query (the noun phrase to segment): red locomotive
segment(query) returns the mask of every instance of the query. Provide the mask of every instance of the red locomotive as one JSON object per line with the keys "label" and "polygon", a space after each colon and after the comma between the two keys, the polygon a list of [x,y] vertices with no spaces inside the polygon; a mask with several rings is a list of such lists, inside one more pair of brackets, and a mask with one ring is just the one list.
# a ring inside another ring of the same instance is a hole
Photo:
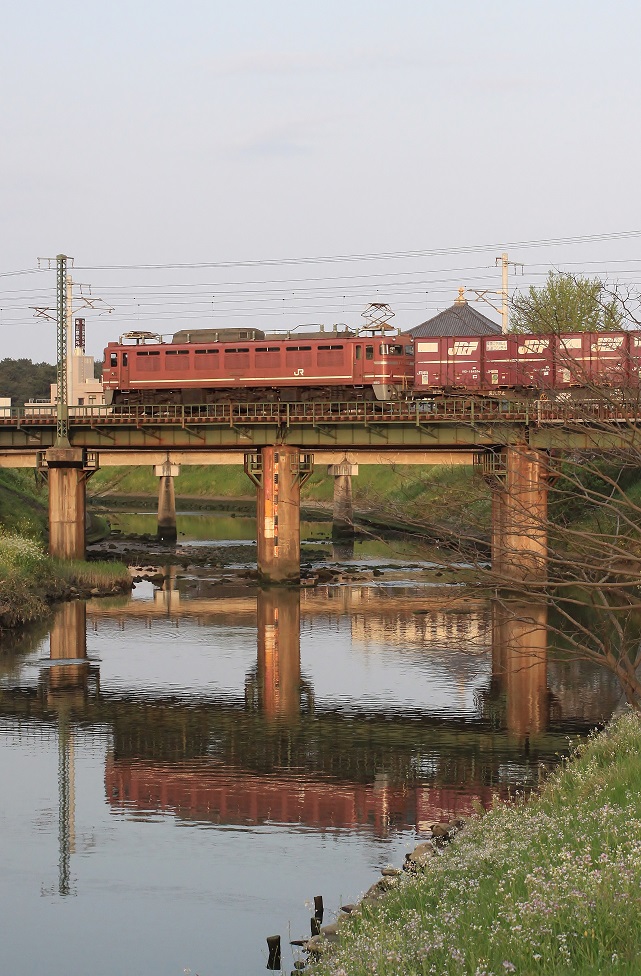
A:
{"label": "red locomotive", "polygon": [[110,343],[105,351],[103,381],[107,403],[139,404],[170,403],[202,404],[241,399],[259,402],[316,400],[395,399],[410,390],[414,382],[414,348],[410,337],[358,334],[347,330],[283,336],[266,335],[257,329],[185,330],[177,333],[171,342],[163,342],[160,336],[144,332],[126,334],[118,343]]}
{"label": "red locomotive", "polygon": [[268,335],[257,329],[181,330],[168,342],[148,332],[129,333],[106,347],[103,380],[107,403],[136,404],[204,404],[225,401],[295,401],[386,400],[402,398],[422,398],[443,393],[490,394],[550,394],[599,388],[638,389],[641,370],[641,332],[616,332],[545,335],[496,334],[479,336],[445,336],[423,337],[331,331],[296,335]]}

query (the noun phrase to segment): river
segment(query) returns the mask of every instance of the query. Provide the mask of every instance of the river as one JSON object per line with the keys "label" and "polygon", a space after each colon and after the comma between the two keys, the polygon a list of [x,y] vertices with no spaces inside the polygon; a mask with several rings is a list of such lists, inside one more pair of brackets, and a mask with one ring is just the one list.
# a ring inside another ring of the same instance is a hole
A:
{"label": "river", "polygon": [[[268,935],[283,936],[283,969],[289,973],[298,954],[287,942],[309,935],[314,896],[323,895],[326,924],[341,904],[355,901],[389,863],[398,866],[434,820],[471,813],[472,803],[535,788],[542,772],[568,750],[568,740],[609,717],[619,697],[612,676],[585,663],[563,661],[546,652],[545,613],[534,605],[507,611],[464,586],[439,586],[417,557],[415,544],[389,546],[375,541],[358,543],[352,563],[383,574],[364,581],[311,588],[260,591],[235,579],[223,586],[204,568],[169,570],[163,588],[141,581],[130,597],[64,604],[58,608],[49,627],[3,647],[0,657],[0,768],[3,786],[0,895],[2,972],[57,975],[255,976],[266,968]],[[184,542],[252,542],[251,520],[195,516],[183,522]],[[307,527],[308,539],[326,543],[327,525]]]}

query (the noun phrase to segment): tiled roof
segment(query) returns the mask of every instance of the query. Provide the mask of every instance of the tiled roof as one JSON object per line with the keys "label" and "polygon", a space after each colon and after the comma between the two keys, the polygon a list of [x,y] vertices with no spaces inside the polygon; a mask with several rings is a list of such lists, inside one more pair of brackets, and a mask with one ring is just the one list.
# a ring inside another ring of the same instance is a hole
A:
{"label": "tiled roof", "polygon": [[434,317],[407,331],[407,333],[416,337],[435,336],[470,336],[492,334],[501,332],[501,325],[493,321],[465,302],[457,302],[447,309],[439,313]]}

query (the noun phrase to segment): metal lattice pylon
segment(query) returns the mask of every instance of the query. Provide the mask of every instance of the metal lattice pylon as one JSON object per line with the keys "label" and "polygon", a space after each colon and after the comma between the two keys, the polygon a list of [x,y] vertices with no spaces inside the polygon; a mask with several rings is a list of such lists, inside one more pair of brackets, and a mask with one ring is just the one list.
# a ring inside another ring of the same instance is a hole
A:
{"label": "metal lattice pylon", "polygon": [[56,373],[57,391],[57,421],[56,446],[68,446],[68,413],[67,388],[67,256],[61,254],[56,256],[57,274],[57,299],[56,303],[57,341],[57,369]]}

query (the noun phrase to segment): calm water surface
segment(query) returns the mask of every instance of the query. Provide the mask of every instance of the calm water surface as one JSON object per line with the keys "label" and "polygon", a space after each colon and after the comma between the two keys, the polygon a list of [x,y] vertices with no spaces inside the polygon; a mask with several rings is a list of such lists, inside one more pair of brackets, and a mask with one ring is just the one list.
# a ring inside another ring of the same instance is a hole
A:
{"label": "calm water surface", "polygon": [[211,587],[206,579],[173,580],[164,591],[140,583],[130,599],[68,604],[58,610],[50,632],[34,636],[0,654],[0,773],[2,780],[0,909],[4,922],[0,950],[1,972],[74,976],[218,974],[249,976],[265,971],[267,934],[283,935],[283,969],[290,971],[294,958],[286,941],[309,934],[313,895],[323,894],[327,913],[360,896],[387,863],[398,864],[436,818],[469,811],[474,797],[490,803],[492,794],[535,785],[540,765],[567,748],[568,737],[609,716],[619,696],[609,676],[584,665],[546,659],[544,617],[532,606],[510,616],[460,587],[439,591],[386,572],[380,583],[266,593],[239,587]]}

